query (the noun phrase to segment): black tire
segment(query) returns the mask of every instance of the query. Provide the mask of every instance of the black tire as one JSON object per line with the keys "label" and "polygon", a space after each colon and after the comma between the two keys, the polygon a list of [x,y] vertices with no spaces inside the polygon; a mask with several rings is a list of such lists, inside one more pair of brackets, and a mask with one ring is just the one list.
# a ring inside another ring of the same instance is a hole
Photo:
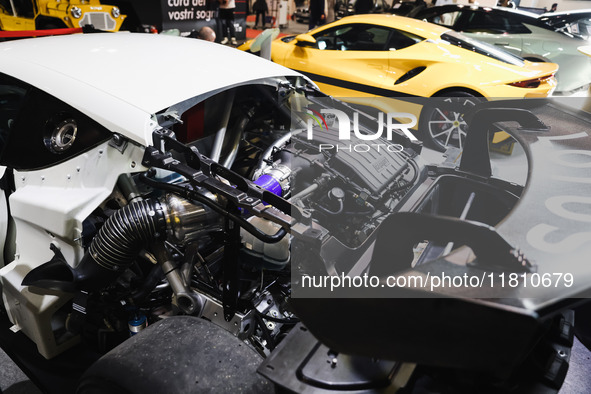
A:
{"label": "black tire", "polygon": [[523,59],[526,60],[533,62],[538,62],[543,63],[550,62],[550,60],[549,60],[544,57],[539,56],[539,55],[532,54],[530,55],[525,55],[524,54]]}
{"label": "black tire", "polygon": [[179,394],[198,392],[260,394],[273,393],[273,385],[255,372],[263,358],[256,352],[240,340],[221,328],[206,320],[189,316],[179,316],[165,319],[147,328],[123,343],[102,357],[89,368],[82,376],[76,394],[135,394],[156,393]]}
{"label": "black tire", "polygon": [[420,118],[419,130],[422,133],[425,145],[433,149],[441,152],[445,151],[448,147],[454,147],[462,149],[465,141],[467,124],[463,118],[464,113],[474,106],[479,101],[478,97],[470,93],[461,91],[450,91],[436,97],[433,97],[429,100],[430,104],[425,105],[422,111]]}

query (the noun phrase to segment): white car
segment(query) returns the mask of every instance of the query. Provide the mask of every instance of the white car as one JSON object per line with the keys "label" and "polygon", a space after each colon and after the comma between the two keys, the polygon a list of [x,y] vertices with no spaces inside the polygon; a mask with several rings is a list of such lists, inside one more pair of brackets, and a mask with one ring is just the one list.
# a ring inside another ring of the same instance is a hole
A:
{"label": "white car", "polygon": [[586,40],[564,32],[558,32],[546,22],[544,18],[532,13],[499,7],[482,7],[473,5],[450,4],[420,10],[411,17],[446,26],[469,36],[504,49],[527,60],[542,62],[546,61],[557,63],[560,67],[556,76],[558,83],[555,94],[566,95],[582,91],[586,91],[591,81],[591,60],[578,52],[577,48],[586,44]]}
{"label": "white car", "polygon": [[[290,113],[274,114],[273,108],[278,88],[311,84],[308,80],[291,70],[233,49],[200,40],[160,35],[120,33],[77,35],[5,42],[0,45],[0,134],[2,138],[4,179],[14,179],[14,188],[3,191],[9,198],[1,198],[0,235],[3,250],[0,277],[5,308],[13,328],[34,342],[40,355],[51,360],[83,341],[89,341],[104,352],[123,331],[124,338],[144,327],[153,317],[144,310],[165,306],[158,314],[165,316],[175,310],[198,311],[201,316],[225,325],[221,299],[204,298],[188,288],[178,269],[169,268],[165,280],[161,267],[150,262],[186,246],[223,228],[223,221],[204,205],[189,203],[186,197],[170,193],[146,199],[145,188],[136,177],[150,168],[144,165],[146,147],[153,145],[154,134],[168,124],[176,133],[177,141],[204,140],[210,156],[230,167],[233,160],[245,160],[242,151],[236,156],[242,134],[260,127],[259,146],[263,148],[289,131]],[[145,284],[151,271],[154,281],[147,292],[136,286],[122,298],[94,298],[99,303],[84,309],[73,298],[82,291],[107,287],[129,268],[137,270]],[[31,270],[49,262],[59,274],[59,280],[49,276],[36,283],[43,291],[22,284]],[[245,313],[239,312],[227,325],[232,333],[245,332]],[[105,230],[112,223],[117,227],[139,213],[143,216],[142,222],[128,223],[128,229]],[[158,218],[160,229],[141,227],[152,215]],[[160,169],[153,181],[166,182],[171,173]],[[262,116],[260,125],[249,124],[246,131],[244,119]],[[88,259],[102,263],[91,263],[91,271],[99,269],[100,275],[84,273]],[[155,243],[158,237],[162,255],[158,257],[148,243]],[[139,234],[142,230],[152,234],[137,246]],[[111,216],[114,208],[125,216],[120,221]],[[152,298],[159,293],[169,300],[163,304]],[[88,327],[95,327],[93,339],[86,337]],[[285,214],[269,213],[268,217],[284,218]],[[106,236],[98,241],[99,227]],[[256,226],[244,220],[243,226]],[[65,53],[76,54],[76,61]]]}
{"label": "white car", "polygon": [[583,39],[588,40],[591,36],[591,9],[584,9],[580,10],[575,10],[556,12],[545,13],[539,16],[539,19],[559,32],[565,32],[573,35],[582,37]]}
{"label": "white car", "polygon": [[[562,385],[572,342],[571,296],[590,290],[588,216],[580,206],[588,203],[588,194],[576,179],[589,179],[589,166],[571,160],[570,140],[582,141],[578,149],[587,154],[589,131],[587,115],[564,111],[545,102],[486,103],[473,117],[463,154],[451,147],[444,158],[424,162],[421,143],[413,137],[403,111],[373,116],[321,94],[307,78],[273,63],[225,46],[187,38],[125,33],[27,39],[0,43],[0,163],[2,170],[0,207],[1,285],[5,313],[0,314],[0,345],[46,392],[108,393],[272,392],[275,386],[289,392],[342,392],[342,388],[392,390],[456,369],[442,384],[479,392],[495,384],[537,384],[553,389]],[[521,169],[528,176],[527,186],[497,177],[489,161],[487,133],[501,120],[518,122],[502,128],[516,138],[528,156]],[[446,274],[455,286],[403,286],[401,280],[445,279]],[[574,182],[574,186],[565,197],[564,182]]]}

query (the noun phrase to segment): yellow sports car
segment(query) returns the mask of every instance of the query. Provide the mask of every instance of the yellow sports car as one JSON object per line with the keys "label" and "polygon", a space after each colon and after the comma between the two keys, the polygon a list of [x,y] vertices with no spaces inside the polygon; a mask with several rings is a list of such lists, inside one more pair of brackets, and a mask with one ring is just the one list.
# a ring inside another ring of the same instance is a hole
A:
{"label": "yellow sports car", "polygon": [[[271,60],[303,73],[315,81],[323,92],[336,97],[455,97],[449,100],[469,105],[479,98],[508,98],[547,97],[557,85],[554,75],[559,67],[553,63],[535,63],[527,61],[495,47],[467,37],[444,27],[400,16],[375,14],[350,16],[303,34],[279,38],[272,43]],[[432,147],[442,150],[452,143],[461,148],[465,134],[465,123],[462,119],[462,109],[455,110],[425,106],[422,110],[419,127]],[[240,49],[249,50],[252,42],[246,42]]]}

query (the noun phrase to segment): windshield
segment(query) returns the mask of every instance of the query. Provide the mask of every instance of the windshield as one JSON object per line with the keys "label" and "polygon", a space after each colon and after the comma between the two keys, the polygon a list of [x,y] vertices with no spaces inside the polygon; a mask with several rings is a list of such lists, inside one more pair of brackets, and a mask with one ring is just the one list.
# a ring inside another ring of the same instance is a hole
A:
{"label": "windshield", "polygon": [[489,44],[473,39],[454,31],[449,31],[441,36],[441,39],[452,45],[469,50],[494,59],[517,66],[524,66],[524,60],[521,58],[508,52]]}

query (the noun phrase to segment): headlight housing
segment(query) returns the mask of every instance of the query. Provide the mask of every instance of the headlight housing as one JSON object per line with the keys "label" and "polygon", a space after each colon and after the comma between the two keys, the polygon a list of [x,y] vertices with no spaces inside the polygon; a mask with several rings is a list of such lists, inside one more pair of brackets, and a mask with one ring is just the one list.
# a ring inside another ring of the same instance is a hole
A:
{"label": "headlight housing", "polygon": [[116,7],[113,7],[111,11],[111,13],[114,18],[118,18],[120,15],[120,9]]}
{"label": "headlight housing", "polygon": [[74,19],[78,19],[82,16],[82,12],[80,8],[75,6],[73,6],[70,10],[72,17],[76,18]]}

